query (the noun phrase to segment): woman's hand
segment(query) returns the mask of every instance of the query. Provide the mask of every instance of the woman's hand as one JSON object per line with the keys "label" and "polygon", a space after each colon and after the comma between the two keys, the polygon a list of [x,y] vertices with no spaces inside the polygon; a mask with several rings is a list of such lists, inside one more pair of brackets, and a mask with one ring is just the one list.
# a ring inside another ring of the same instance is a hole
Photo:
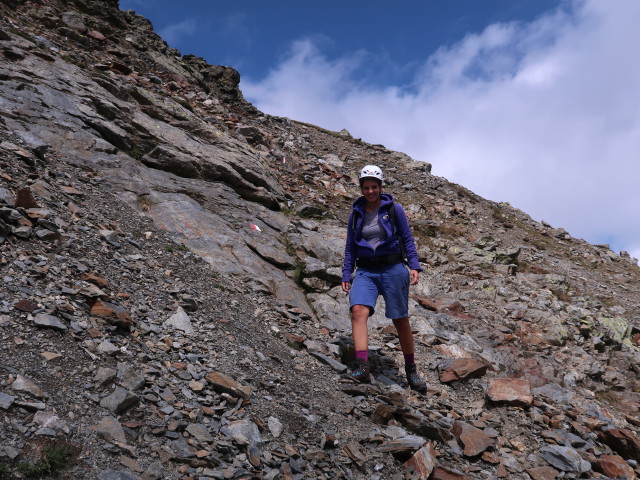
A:
{"label": "woman's hand", "polygon": [[349,282],[342,282],[342,290],[347,293],[350,291],[351,283]]}
{"label": "woman's hand", "polygon": [[[419,280],[419,270],[410,270],[410,285],[414,285],[418,284]],[[344,285],[343,288],[344,290]]]}

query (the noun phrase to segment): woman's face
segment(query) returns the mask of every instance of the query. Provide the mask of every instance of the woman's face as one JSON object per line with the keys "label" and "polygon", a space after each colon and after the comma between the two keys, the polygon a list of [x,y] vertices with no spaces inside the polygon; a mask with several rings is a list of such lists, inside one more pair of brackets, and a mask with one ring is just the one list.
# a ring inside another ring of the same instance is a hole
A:
{"label": "woman's face", "polygon": [[381,187],[378,181],[374,179],[364,179],[361,189],[363,195],[368,203],[374,204],[378,202],[380,198],[382,191]]}

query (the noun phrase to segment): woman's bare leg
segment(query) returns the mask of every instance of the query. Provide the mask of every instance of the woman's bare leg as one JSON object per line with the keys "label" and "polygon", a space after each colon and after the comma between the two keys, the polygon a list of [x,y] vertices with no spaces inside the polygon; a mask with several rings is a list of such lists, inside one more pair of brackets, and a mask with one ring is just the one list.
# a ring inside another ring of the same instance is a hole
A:
{"label": "woman's bare leg", "polygon": [[351,310],[352,322],[352,335],[355,351],[368,351],[368,328],[367,324],[370,310],[368,306],[362,305],[354,305]]}
{"label": "woman's bare leg", "polygon": [[402,317],[404,318],[394,319],[393,322],[398,334],[400,344],[403,354],[414,354],[415,350],[413,335],[410,323],[408,317]]}

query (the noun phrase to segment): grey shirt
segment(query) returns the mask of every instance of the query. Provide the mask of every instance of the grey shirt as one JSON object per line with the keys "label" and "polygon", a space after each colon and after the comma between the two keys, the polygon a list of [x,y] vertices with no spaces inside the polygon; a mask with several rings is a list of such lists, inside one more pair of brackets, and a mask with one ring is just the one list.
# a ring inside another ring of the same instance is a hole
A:
{"label": "grey shirt", "polygon": [[363,239],[369,243],[375,252],[378,245],[383,242],[386,237],[386,234],[383,228],[378,222],[378,209],[373,212],[367,212],[365,211],[363,224],[362,235]]}

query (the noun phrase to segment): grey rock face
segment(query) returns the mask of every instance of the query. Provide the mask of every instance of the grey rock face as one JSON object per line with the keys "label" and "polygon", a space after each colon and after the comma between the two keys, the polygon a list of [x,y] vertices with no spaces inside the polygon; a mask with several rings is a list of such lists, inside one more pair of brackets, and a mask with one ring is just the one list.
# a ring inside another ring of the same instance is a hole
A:
{"label": "grey rock face", "polygon": [[7,410],[12,404],[15,399],[15,397],[7,394],[3,392],[0,392],[0,406],[3,410]]}
{"label": "grey rock face", "polygon": [[118,420],[114,417],[107,416],[102,418],[99,422],[95,424],[92,428],[99,437],[109,442],[113,442],[126,443],[126,438],[124,430]]}
{"label": "grey rock face", "polygon": [[15,196],[9,189],[2,187],[0,187],[0,202],[10,207],[14,207],[15,205]]}
{"label": "grey rock face", "polygon": [[569,472],[585,473],[592,469],[590,463],[583,459],[576,450],[570,447],[556,446],[548,446],[541,449],[541,455],[548,463],[562,471]]}
{"label": "grey rock face", "polygon": [[330,357],[322,354],[318,352],[311,352],[311,356],[312,355],[323,363],[327,364],[334,370],[339,373],[343,373],[347,370],[347,366],[338,361],[334,360]]}
{"label": "grey rock face", "polygon": [[61,419],[56,415],[51,412],[37,412],[34,416],[34,422],[41,426],[43,428],[50,429],[54,431],[54,435],[59,432],[61,433],[68,434],[70,433],[70,429],[68,425]]}
{"label": "grey rock face", "polygon": [[268,426],[271,433],[275,438],[278,438],[281,434],[284,428],[280,421],[277,418],[273,417],[269,417],[268,420]]}
{"label": "grey rock face", "polygon": [[108,470],[101,472],[98,476],[98,480],[140,480],[140,477],[131,474],[126,472],[115,470]]}
{"label": "grey rock face", "polygon": [[188,316],[182,307],[179,307],[175,314],[172,315],[165,323],[166,326],[169,326],[182,331],[188,334],[195,332]]}
{"label": "grey rock face", "polygon": [[100,401],[100,405],[114,413],[122,413],[138,404],[139,400],[139,397],[131,392],[118,386],[111,394]]}
{"label": "grey rock face", "polygon": [[62,16],[62,21],[69,27],[81,33],[84,33],[88,30],[82,19],[77,13],[70,11],[66,11]]}
{"label": "grey rock face", "polygon": [[239,442],[254,445],[260,445],[263,441],[257,426],[256,424],[248,420],[240,420],[231,423],[225,426],[221,430],[221,432]]}
{"label": "grey rock face", "polygon": [[[119,380],[119,384],[124,388],[131,391],[136,391],[142,388],[145,383],[144,377],[139,374],[133,366],[124,364],[120,364],[118,374]],[[103,372],[102,379],[103,377],[103,382],[109,382],[112,378],[109,372]]]}
{"label": "grey rock face", "polygon": [[199,442],[211,442],[216,439],[211,434],[208,429],[204,424],[190,424],[185,430],[191,435]]}
{"label": "grey rock face", "polygon": [[59,330],[66,330],[67,326],[58,318],[56,316],[40,313],[35,316],[34,321],[35,324],[41,327],[47,327]]}
{"label": "grey rock face", "polygon": [[43,398],[45,395],[43,389],[30,379],[22,375],[17,375],[16,379],[11,386],[12,389],[17,392],[23,392],[38,398]]}

